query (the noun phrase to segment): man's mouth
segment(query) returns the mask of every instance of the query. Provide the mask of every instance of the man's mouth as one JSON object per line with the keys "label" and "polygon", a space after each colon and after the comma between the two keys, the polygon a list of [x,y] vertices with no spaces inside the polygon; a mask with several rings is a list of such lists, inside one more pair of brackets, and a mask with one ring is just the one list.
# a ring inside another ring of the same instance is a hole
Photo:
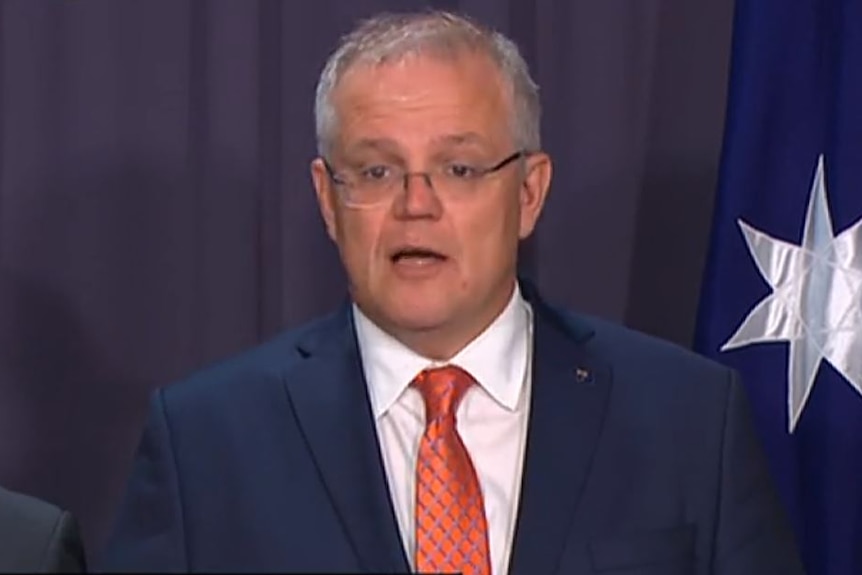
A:
{"label": "man's mouth", "polygon": [[427,248],[417,247],[409,247],[396,250],[391,256],[392,263],[413,263],[417,264],[443,261],[448,258],[443,254]]}

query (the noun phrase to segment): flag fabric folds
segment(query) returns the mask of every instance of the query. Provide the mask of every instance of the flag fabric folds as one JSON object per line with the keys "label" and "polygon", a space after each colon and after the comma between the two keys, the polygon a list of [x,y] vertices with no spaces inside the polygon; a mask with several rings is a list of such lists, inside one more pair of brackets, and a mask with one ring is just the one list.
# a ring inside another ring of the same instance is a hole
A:
{"label": "flag fabric folds", "polygon": [[737,0],[726,125],[711,239],[704,276],[694,348],[741,372],[775,480],[794,526],[806,568],[811,575],[862,575],[862,0]]}

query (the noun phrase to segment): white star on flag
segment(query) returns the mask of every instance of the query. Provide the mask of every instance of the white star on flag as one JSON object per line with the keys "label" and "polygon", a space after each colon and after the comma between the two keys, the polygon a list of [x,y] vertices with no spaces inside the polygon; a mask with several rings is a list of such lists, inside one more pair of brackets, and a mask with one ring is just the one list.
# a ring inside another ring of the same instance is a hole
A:
{"label": "white star on flag", "polygon": [[862,396],[862,270],[862,218],[835,237],[827,200],[823,156],[820,156],[811,190],[801,245],[791,244],[774,238],[742,221],[738,221],[751,254],[763,277],[772,288],[772,292],[754,307],[734,334],[722,347],[722,351],[762,342],[789,341],[788,391],[789,431],[793,432],[811,392],[821,361],[825,358]]}

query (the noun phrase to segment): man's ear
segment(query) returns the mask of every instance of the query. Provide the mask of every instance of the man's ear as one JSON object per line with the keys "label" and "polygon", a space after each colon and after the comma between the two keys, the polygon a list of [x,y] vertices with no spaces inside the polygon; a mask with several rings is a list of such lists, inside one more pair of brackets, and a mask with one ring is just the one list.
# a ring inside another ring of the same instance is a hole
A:
{"label": "man's ear", "polygon": [[526,159],[524,180],[521,186],[519,198],[521,204],[519,230],[519,238],[523,240],[531,235],[542,212],[549,189],[552,175],[552,163],[550,157],[541,151],[530,155]]}
{"label": "man's ear", "polygon": [[318,157],[312,161],[310,167],[311,175],[318,203],[319,209],[324,220],[327,232],[330,238],[335,242],[337,237],[337,222],[335,210],[335,204],[336,200],[334,186],[324,163],[323,159]]}

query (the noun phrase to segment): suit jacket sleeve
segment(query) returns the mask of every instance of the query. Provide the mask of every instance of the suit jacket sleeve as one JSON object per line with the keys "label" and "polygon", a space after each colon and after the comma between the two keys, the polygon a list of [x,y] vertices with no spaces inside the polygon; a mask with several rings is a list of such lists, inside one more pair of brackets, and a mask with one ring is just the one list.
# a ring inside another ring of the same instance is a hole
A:
{"label": "suit jacket sleeve", "polygon": [[62,512],[59,517],[48,546],[42,571],[49,573],[81,573],[86,572],[86,564],[85,555],[76,520],[67,512]]}
{"label": "suit jacket sleeve", "polygon": [[105,553],[96,569],[117,572],[176,572],[189,570],[185,547],[181,494],[178,481],[175,458],[163,393],[160,389],[153,395],[148,419],[136,455],[131,475],[114,530],[109,539]]}
{"label": "suit jacket sleeve", "polygon": [[721,461],[719,507],[713,572],[719,575],[759,575],[767,573],[780,573],[784,575],[804,575],[794,539],[768,470],[765,457],[755,430],[744,390],[736,375],[732,372],[726,412]]}

